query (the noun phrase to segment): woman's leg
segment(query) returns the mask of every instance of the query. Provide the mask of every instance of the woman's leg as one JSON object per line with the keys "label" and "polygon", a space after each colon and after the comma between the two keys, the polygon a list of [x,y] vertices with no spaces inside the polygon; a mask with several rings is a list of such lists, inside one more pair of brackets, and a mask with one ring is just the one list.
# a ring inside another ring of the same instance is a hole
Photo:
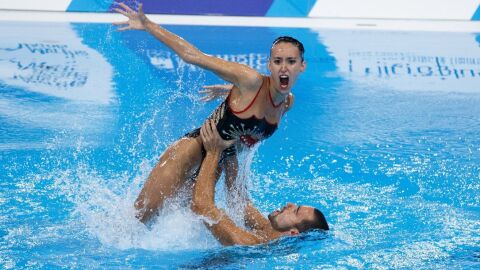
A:
{"label": "woman's leg", "polygon": [[182,138],[169,147],[162,155],[159,161],[153,169],[143,187],[134,205],[138,211],[136,216],[141,222],[146,223],[163,205],[165,199],[173,196],[176,192],[185,182],[189,177],[200,166],[202,159],[202,148],[201,137],[195,138]]}

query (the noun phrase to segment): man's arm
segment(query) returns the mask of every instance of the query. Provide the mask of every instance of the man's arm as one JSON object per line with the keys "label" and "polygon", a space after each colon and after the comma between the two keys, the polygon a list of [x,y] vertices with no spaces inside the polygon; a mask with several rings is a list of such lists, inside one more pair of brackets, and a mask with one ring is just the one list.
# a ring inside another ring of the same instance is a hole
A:
{"label": "man's arm", "polygon": [[245,225],[256,232],[256,234],[261,235],[264,237],[267,237],[272,234],[273,229],[269,221],[253,204],[249,199],[248,201],[245,210],[245,215],[244,217],[245,221]]}
{"label": "man's arm", "polygon": [[253,204],[249,198],[246,187],[245,188],[245,183],[239,183],[238,174],[238,160],[236,155],[234,155],[224,159],[225,170],[225,179],[227,190],[227,198],[229,207],[233,207],[229,204],[233,204],[237,202],[242,199],[246,199],[245,208],[240,210],[243,210],[244,218],[245,222],[245,226],[255,231],[255,234],[260,235],[267,237],[271,234],[273,229],[269,221]]}
{"label": "man's arm", "polygon": [[[223,161],[223,166],[225,174],[225,183],[227,190],[227,206],[231,209],[241,200],[248,197],[244,183],[240,183],[240,181],[238,178],[238,159],[236,154],[233,155],[226,157]],[[245,209],[241,209],[242,211]]]}
{"label": "man's arm", "polygon": [[272,230],[270,223],[253,204],[249,198],[247,190],[244,181],[246,179],[238,179],[238,161],[236,155],[234,155],[224,159],[225,180],[227,189],[227,205],[231,208],[240,200],[246,200],[245,208],[241,209],[235,208],[238,210],[243,211],[245,225],[252,230],[254,230],[256,234],[266,236],[270,234]]}
{"label": "man's arm", "polygon": [[219,136],[215,126],[212,121],[207,121],[201,130],[201,134],[204,145],[207,152],[206,156],[202,163],[198,177],[194,188],[192,202],[192,209],[196,214],[204,216],[206,219],[205,224],[219,241],[224,245],[253,245],[269,241],[264,237],[260,237],[244,230],[240,228],[220,209],[216,207],[214,198],[216,181],[215,172],[217,168],[221,153],[224,149],[228,147],[225,143]]}

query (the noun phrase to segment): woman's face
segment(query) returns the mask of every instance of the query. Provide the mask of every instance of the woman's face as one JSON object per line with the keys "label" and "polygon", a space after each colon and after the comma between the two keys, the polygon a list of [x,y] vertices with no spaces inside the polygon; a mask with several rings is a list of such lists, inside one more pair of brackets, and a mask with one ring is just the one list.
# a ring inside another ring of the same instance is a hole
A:
{"label": "woman's face", "polygon": [[306,63],[302,60],[299,49],[294,45],[290,43],[284,42],[279,42],[272,47],[268,67],[270,71],[274,86],[280,93],[284,94],[288,94],[295,83],[299,74],[304,71],[306,67]]}

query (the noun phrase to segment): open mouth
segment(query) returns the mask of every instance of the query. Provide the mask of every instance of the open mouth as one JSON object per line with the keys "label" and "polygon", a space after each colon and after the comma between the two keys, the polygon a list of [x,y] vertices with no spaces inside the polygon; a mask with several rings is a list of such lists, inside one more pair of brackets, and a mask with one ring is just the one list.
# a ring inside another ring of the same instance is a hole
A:
{"label": "open mouth", "polygon": [[281,75],[279,76],[280,82],[280,86],[281,88],[285,88],[288,87],[289,79],[288,75]]}

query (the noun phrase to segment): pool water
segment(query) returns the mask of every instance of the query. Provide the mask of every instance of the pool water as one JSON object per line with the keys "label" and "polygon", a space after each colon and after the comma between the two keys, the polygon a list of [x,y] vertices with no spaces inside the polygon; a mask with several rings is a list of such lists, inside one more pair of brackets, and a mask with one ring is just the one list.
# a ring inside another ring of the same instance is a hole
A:
{"label": "pool water", "polygon": [[[186,64],[164,46],[143,31],[118,32],[109,24],[4,22],[0,28],[0,267],[6,269],[94,268],[155,269],[479,269],[480,263],[480,33],[462,33],[243,27],[193,26],[166,26],[209,54],[247,64],[266,74],[270,43],[279,35],[292,35],[305,43],[307,67],[294,89],[295,105],[284,117],[277,132],[265,142],[242,156],[242,177],[247,181],[251,198],[264,214],[289,202],[312,205],[324,212],[331,226],[328,233],[314,232],[253,247],[222,247],[188,208],[188,190],[172,201],[148,228],[135,219],[132,205],[143,183],[164,149],[183,134],[200,125],[220,101],[204,103],[198,91],[203,85],[223,83],[211,73]],[[226,206],[221,182],[217,190],[219,205]]]}

